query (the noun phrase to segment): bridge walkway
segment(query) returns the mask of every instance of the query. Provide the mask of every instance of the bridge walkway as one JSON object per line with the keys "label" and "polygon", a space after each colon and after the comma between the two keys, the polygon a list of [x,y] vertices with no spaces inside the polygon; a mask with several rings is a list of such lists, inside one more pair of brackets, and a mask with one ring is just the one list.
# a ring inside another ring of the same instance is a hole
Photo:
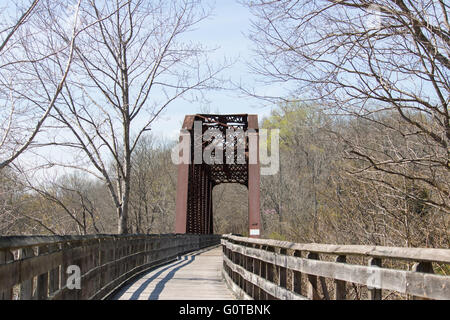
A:
{"label": "bridge walkway", "polygon": [[111,298],[114,300],[218,300],[232,300],[234,297],[223,280],[221,275],[223,259],[221,246],[197,251],[181,256],[175,261],[152,270],[148,272],[124,286]]}

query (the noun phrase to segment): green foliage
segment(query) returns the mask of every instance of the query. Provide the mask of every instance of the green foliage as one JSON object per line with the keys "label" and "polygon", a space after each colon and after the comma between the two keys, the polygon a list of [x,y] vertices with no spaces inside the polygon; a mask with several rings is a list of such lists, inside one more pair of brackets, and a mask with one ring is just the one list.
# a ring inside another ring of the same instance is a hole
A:
{"label": "green foliage", "polygon": [[435,264],[434,269],[435,274],[446,276],[450,275],[450,265],[444,264]]}
{"label": "green foliage", "polygon": [[284,241],[287,241],[288,240],[286,236],[286,235],[278,233],[279,232],[274,231],[269,234],[269,239]]}
{"label": "green foliage", "polygon": [[[292,150],[298,145],[300,137],[306,138],[307,135],[311,134],[310,129],[321,125],[325,121],[325,117],[320,108],[314,105],[309,105],[297,100],[283,103],[279,105],[278,108],[273,110],[270,116],[262,120],[262,129],[280,129],[280,148],[283,150]],[[324,151],[318,146],[310,145],[309,148],[313,151]],[[270,147],[270,136],[268,142],[268,147]]]}

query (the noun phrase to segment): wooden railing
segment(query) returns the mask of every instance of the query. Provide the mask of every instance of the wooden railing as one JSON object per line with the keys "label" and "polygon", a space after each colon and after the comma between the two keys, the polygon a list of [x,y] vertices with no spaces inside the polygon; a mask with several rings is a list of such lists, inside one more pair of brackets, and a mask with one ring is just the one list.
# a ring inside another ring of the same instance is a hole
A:
{"label": "wooden railing", "polygon": [[[137,274],[157,265],[163,264],[175,259],[181,254],[221,243],[219,235],[194,235],[168,234],[166,235],[103,235],[81,236],[22,236],[0,237],[0,299],[101,299],[106,297],[123,283]],[[80,289],[75,288],[76,282],[69,282],[74,266],[80,270]]]}
{"label": "wooden railing", "polygon": [[405,248],[373,246],[343,245],[302,244],[271,240],[253,239],[229,235],[224,235],[221,240],[223,248],[223,276],[235,293],[242,299],[339,299],[369,299],[373,300],[388,299],[450,299],[450,249]]}

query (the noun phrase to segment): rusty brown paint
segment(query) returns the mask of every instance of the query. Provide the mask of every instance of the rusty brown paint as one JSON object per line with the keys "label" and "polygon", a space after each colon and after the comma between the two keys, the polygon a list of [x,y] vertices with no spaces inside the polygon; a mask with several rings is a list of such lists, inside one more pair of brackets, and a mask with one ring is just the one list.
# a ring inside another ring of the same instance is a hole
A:
{"label": "rusty brown paint", "polygon": [[[186,233],[186,214],[187,210],[188,188],[189,168],[189,164],[181,163],[178,166],[177,186],[176,207],[176,216],[175,233]],[[180,143],[182,138],[180,135]]]}

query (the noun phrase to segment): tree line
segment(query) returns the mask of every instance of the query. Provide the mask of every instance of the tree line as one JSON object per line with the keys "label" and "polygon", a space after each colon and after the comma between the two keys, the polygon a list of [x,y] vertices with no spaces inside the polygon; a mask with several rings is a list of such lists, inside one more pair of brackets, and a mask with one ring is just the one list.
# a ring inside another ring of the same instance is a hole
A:
{"label": "tree line", "polygon": [[[261,177],[261,208],[264,236],[302,242],[344,243],[402,246],[449,247],[450,175],[449,146],[450,138],[449,93],[450,39],[447,4],[443,1],[354,0],[272,1],[241,1],[252,13],[252,29],[247,33],[254,45],[256,59],[247,65],[257,81],[254,87],[237,83],[234,89],[273,106],[272,114],[261,121],[260,128],[280,128],[280,171],[277,175]],[[208,16],[210,9],[199,1],[119,1],[114,3],[97,1],[62,2],[30,1],[27,8],[18,8],[13,18],[8,10],[2,26],[0,53],[0,93],[3,107],[0,119],[1,152],[0,233],[86,233],[171,232],[174,218],[176,169],[170,159],[171,143],[149,134],[150,126],[175,99],[192,98],[206,90],[220,88],[219,74],[227,66],[210,66],[202,44],[183,43],[181,36]],[[215,232],[246,233],[246,194],[242,186],[222,185],[214,189]],[[79,172],[56,178],[49,174],[37,179],[25,164],[24,153],[33,153],[35,149],[76,150],[74,159],[63,161],[37,153],[41,168],[72,168]],[[266,84],[280,84],[287,90],[281,97],[264,94]]]}

